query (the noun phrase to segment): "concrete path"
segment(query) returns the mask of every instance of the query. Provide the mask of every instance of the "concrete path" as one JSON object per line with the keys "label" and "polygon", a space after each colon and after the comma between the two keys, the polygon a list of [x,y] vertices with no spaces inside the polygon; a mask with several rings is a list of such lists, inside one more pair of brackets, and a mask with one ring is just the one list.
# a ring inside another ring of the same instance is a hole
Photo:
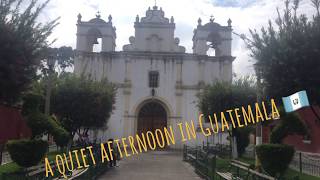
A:
{"label": "concrete path", "polygon": [[155,151],[132,156],[120,161],[119,166],[112,169],[108,171],[99,178],[99,180],[105,180],[103,179],[112,180],[198,180],[202,179],[194,172],[194,168],[187,163],[182,161],[182,154],[177,152],[161,151]]}

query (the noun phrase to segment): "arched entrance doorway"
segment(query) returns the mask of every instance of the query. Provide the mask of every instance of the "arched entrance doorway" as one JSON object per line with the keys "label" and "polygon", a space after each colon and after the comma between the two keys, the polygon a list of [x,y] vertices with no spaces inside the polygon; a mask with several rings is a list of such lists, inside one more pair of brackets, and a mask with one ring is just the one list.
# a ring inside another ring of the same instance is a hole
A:
{"label": "arched entrance doorway", "polygon": [[162,129],[165,127],[167,127],[167,113],[165,109],[160,103],[152,101],[147,103],[142,106],[138,114],[138,122],[137,131],[139,134],[142,133],[147,133],[145,132],[150,131],[154,132],[157,129]]}

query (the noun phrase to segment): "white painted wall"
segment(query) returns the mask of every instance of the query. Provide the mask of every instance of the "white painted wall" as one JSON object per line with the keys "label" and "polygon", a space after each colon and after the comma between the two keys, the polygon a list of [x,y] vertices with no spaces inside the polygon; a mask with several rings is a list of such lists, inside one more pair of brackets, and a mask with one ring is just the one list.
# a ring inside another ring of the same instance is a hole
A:
{"label": "white painted wall", "polygon": [[[160,76],[159,82],[159,86],[156,90],[156,95],[154,98],[158,99],[168,107],[169,111],[168,124],[177,127],[176,123],[193,120],[197,123],[199,112],[196,106],[197,98],[196,96],[202,87],[199,83],[202,77],[204,82],[208,84],[220,79],[224,71],[231,69],[232,63],[226,63],[230,66],[220,66],[221,63],[225,64],[224,61],[214,58],[203,58],[201,67],[196,56],[189,54],[180,55],[149,53],[115,52],[111,54],[89,53],[79,52],[75,62],[75,73],[79,75],[83,73],[89,75],[96,80],[106,78],[111,82],[117,85],[117,89],[115,109],[108,123],[108,131],[101,133],[98,138],[103,141],[109,138],[121,138],[130,135],[135,135],[137,128],[136,126],[138,106],[146,100],[151,98],[151,88],[148,87],[148,75],[149,71],[154,70],[158,71]],[[190,144],[202,144],[202,140],[207,140],[199,133],[197,140],[188,142]],[[181,89],[177,89],[177,82],[180,75],[182,80]],[[174,148],[182,148],[181,144],[177,144]],[[180,64],[182,68],[181,74],[178,73]],[[129,88],[122,87],[126,84],[130,86]],[[176,94],[181,90],[181,96]],[[201,71],[202,66],[206,71]],[[177,102],[180,97],[180,104]],[[178,108],[181,113],[178,113]],[[224,67],[224,69],[219,68]]]}
{"label": "white painted wall", "polygon": [[[231,26],[223,27],[212,22],[202,26],[200,22],[195,32],[193,40],[194,44],[194,54],[187,54],[184,47],[179,45],[179,39],[174,37],[175,24],[173,17],[169,19],[165,17],[162,9],[155,6],[153,9],[148,9],[146,13],[146,17],[141,18],[137,17],[135,24],[135,37],[129,37],[130,44],[124,46],[122,52],[115,52],[114,49],[116,34],[110,18],[108,23],[104,22],[98,17],[85,23],[78,18],[77,47],[77,54],[75,58],[75,73],[79,75],[83,74],[89,76],[94,80],[99,80],[106,78],[118,87],[116,97],[115,109],[109,120],[107,130],[99,133],[98,140],[105,141],[110,138],[115,139],[135,135],[137,128],[137,115],[140,105],[152,98],[162,103],[167,111],[168,117],[167,121],[169,126],[177,127],[177,123],[193,120],[197,123],[199,112],[196,106],[197,98],[196,96],[206,84],[211,84],[217,80],[232,81],[232,62],[235,58],[231,56]],[[206,55],[207,47],[206,40],[208,36],[212,31],[217,31],[224,40],[219,47],[220,49],[219,55],[211,57]],[[87,38],[88,32],[91,28],[97,28],[101,33],[103,37],[102,48],[103,53],[93,53],[88,46]],[[151,97],[151,88],[148,87],[148,75],[150,70],[155,70],[159,72],[160,77],[159,82],[155,97]],[[208,139],[198,133],[198,141],[189,141],[188,144],[202,144],[202,140]],[[178,143],[172,148],[182,148],[182,144]],[[180,139],[178,135],[176,138]]]}

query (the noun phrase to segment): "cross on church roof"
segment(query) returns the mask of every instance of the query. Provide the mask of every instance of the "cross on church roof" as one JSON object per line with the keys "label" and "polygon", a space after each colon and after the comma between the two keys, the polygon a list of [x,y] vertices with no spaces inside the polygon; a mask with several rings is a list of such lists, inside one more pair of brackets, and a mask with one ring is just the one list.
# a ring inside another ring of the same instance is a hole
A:
{"label": "cross on church roof", "polygon": [[100,18],[101,17],[100,12],[101,11],[97,11],[96,16],[98,18]]}
{"label": "cross on church roof", "polygon": [[215,19],[213,15],[211,15],[210,18],[210,22],[213,22]]}

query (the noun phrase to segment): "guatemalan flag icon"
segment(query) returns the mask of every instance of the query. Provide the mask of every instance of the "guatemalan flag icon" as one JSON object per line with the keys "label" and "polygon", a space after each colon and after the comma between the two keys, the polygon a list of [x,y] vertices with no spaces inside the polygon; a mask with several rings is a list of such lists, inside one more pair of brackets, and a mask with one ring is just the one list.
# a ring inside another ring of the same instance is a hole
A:
{"label": "guatemalan flag icon", "polygon": [[309,103],[306,91],[304,90],[302,91],[300,91],[287,97],[284,97],[282,98],[284,106],[286,112],[292,112],[297,110],[303,107],[309,106]]}

